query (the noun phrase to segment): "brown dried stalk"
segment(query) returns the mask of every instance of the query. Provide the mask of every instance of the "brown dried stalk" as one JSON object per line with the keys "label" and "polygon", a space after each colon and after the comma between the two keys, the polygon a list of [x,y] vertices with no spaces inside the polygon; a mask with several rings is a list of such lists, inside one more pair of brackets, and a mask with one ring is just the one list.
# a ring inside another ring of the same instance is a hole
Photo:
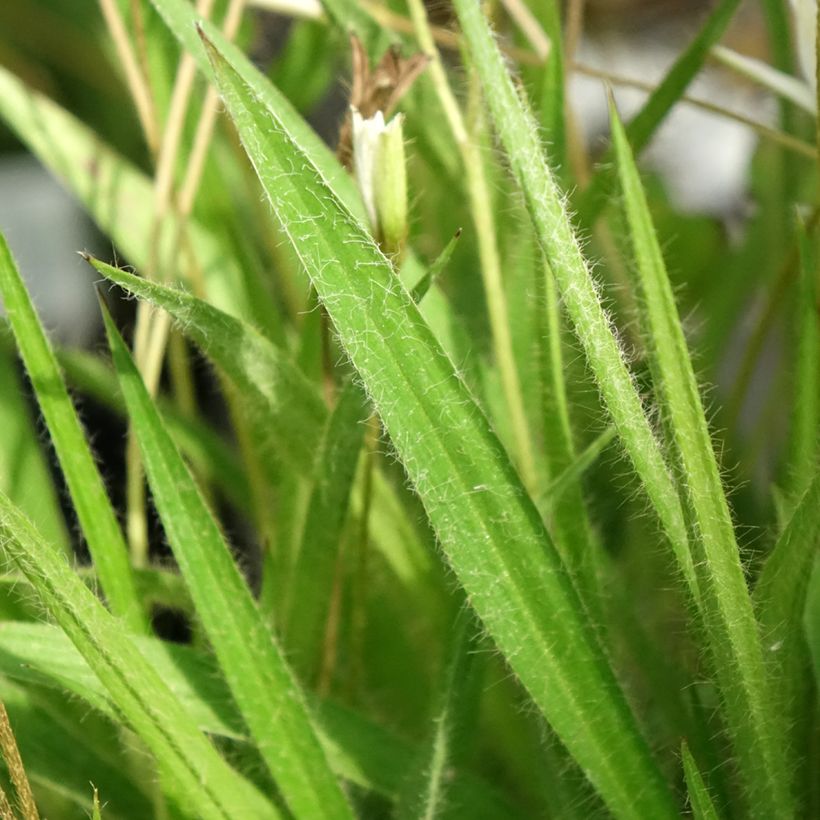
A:
{"label": "brown dried stalk", "polygon": [[[356,109],[366,120],[381,110],[387,119],[431,59],[426,55],[418,53],[408,58],[402,57],[398,45],[392,45],[372,70],[365,49],[355,33],[351,38],[352,60],[352,81],[349,106]],[[352,119],[349,111],[340,129],[337,147],[337,155],[341,163],[350,170],[352,166]]]}

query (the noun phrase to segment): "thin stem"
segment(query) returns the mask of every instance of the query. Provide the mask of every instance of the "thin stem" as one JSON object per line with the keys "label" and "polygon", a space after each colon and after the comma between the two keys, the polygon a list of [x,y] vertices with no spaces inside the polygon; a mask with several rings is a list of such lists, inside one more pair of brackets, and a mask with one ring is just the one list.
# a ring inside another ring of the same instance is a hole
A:
{"label": "thin stem", "polygon": [[[817,157],[817,149],[807,142],[752,118],[731,110],[705,99],[687,94],[681,96],[680,101],[752,128],[758,135],[778,144],[797,154],[813,159]],[[602,79],[614,86],[633,88],[652,93],[657,89],[658,85],[593,67],[576,61],[572,66],[574,71],[589,77]]]}
{"label": "thin stem", "polygon": [[503,5],[509,15],[524,35],[540,59],[546,60],[549,54],[551,46],[550,40],[537,19],[527,5],[521,0],[502,0]]}
{"label": "thin stem", "polygon": [[196,417],[196,391],[190,364],[190,355],[183,336],[180,332],[176,331],[170,334],[168,342],[169,365],[174,397],[183,416],[192,419]]}
{"label": "thin stem", "polygon": [[[163,250],[162,229],[173,203],[174,170],[177,164],[183,129],[196,73],[196,63],[186,52],[181,59],[173,87],[168,117],[160,148],[154,180],[154,209],[151,233],[152,237],[148,267],[145,273],[148,278],[166,279],[170,268],[177,268],[177,248],[188,247],[186,221],[192,211],[211,137],[217,111],[217,99],[213,89],[209,88],[197,127],[192,153],[181,190],[181,207],[178,215],[176,235],[168,250],[175,258],[162,265],[161,258]],[[156,311],[142,301],[138,307],[135,334],[135,359],[150,393],[155,395],[159,382],[171,323],[167,314]],[[139,452],[130,442],[127,451],[127,526],[131,552],[145,561],[147,557],[147,528],[144,521],[145,491]],[[223,22],[223,31],[229,39],[236,35],[245,5],[245,0],[232,0]],[[196,13],[203,18],[210,16],[214,0],[199,0]],[[193,255],[189,255],[191,262],[190,278],[201,288],[201,282],[196,279],[196,267]],[[185,384],[178,377],[176,383]]]}
{"label": "thin stem", "polygon": [[[177,209],[180,220],[178,224],[178,235],[182,233],[192,210],[199,187],[218,112],[218,96],[214,87],[209,85],[195,134],[184,178],[177,199]],[[231,0],[223,24],[223,33],[228,40],[232,40],[238,30],[246,4],[246,0]]]}
{"label": "thin stem", "polygon": [[132,47],[126,27],[115,0],[99,0],[101,10],[113,40],[124,71],[129,91],[134,102],[141,127],[151,154],[155,156],[159,143],[159,128],[153,98],[146,80],[141,71],[137,57]]}
{"label": "thin stem", "polygon": [[0,700],[0,752],[6,764],[9,776],[17,796],[17,803],[22,815],[23,820],[39,820],[39,815],[31,789],[8,716],[4,704]]}
{"label": "thin stem", "polygon": [[[147,43],[145,31],[144,19],[141,0],[130,0],[131,22],[134,34],[135,50],[138,66],[146,86],[150,92],[151,87],[150,82],[150,74]],[[153,101],[153,93],[151,97]]]}
{"label": "thin stem", "polygon": [[317,685],[317,692],[323,697],[327,697],[330,693],[337,662],[342,606],[342,598],[344,571],[344,550],[341,549],[337,558],[334,578],[323,639],[320,668]]}
{"label": "thin stem", "polygon": [[583,33],[584,16],[586,0],[569,0],[567,7],[565,28],[564,45],[565,60],[568,65],[572,65]]}

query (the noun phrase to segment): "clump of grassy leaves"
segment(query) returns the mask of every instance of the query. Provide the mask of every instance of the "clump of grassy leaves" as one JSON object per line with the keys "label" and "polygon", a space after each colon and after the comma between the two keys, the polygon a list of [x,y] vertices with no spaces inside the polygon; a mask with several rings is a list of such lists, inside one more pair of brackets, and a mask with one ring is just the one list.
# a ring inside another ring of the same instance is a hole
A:
{"label": "clump of grassy leaves", "polygon": [[[29,60],[0,71],[0,119],[74,194],[136,272],[86,256],[99,280],[107,354],[55,349],[44,331],[5,240],[0,240],[0,288],[7,315],[0,360],[1,410],[10,434],[0,440],[0,536],[3,548],[0,701],[6,706],[2,816],[197,817],[670,817],[805,818],[818,813],[820,623],[818,431],[817,216],[796,206],[816,203],[816,169],[804,150],[814,125],[784,103],[783,130],[766,129],[752,174],[759,207],[740,239],[731,241],[709,220],[674,213],[655,185],[646,190],[635,159],[700,70],[740,4],[722,0],[634,120],[625,127],[611,103],[611,147],[588,185],[580,186],[567,137],[560,2],[534,2],[531,17],[454,0],[454,35],[431,24],[419,0],[391,7],[333,0],[303,7],[266,76],[245,55],[256,22],[239,1],[194,7],[185,0],[150,0],[129,7],[101,1],[112,56],[133,96],[145,144],[130,142],[102,113],[92,127],[31,86]],[[356,53],[374,67],[392,42],[406,55],[423,49],[430,63],[402,99],[412,209],[404,248],[387,256],[374,238],[357,182],[305,119],[334,82],[350,31],[359,39]],[[105,405],[129,424],[123,510],[114,509],[69,390]],[[777,399],[760,408],[742,399],[773,318],[784,316],[790,331],[777,367],[757,375]],[[91,563],[80,566],[46,461],[53,450]],[[133,342],[125,342],[106,304],[113,285],[138,299]],[[787,68],[792,47],[782,7],[766,4],[778,68]],[[189,625],[187,646],[161,640],[152,624],[159,606]],[[193,377],[200,355],[228,420],[218,421]],[[20,391],[19,355],[49,436],[47,451]],[[461,67],[452,72],[437,46],[456,43]],[[149,537],[146,483],[162,536]],[[696,311],[700,327],[687,335],[680,317]],[[27,0],[22,13],[34,16],[50,3]],[[730,341],[741,349],[739,364],[723,355]],[[702,385],[719,384],[707,405]],[[46,74],[55,55],[38,56]]]}

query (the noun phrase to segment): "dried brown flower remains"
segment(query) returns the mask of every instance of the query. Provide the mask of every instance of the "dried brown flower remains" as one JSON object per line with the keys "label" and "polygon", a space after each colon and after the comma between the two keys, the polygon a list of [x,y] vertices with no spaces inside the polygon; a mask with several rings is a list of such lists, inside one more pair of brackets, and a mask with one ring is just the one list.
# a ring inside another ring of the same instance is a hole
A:
{"label": "dried brown flower remains", "polygon": [[[371,69],[367,54],[362,43],[355,35],[351,35],[352,61],[352,81],[350,97],[350,108],[358,110],[364,119],[368,119],[381,111],[387,120],[400,101],[429,62],[429,56],[419,53],[403,58],[398,45],[392,45],[385,53],[375,67]],[[337,156],[344,166],[350,170],[352,165],[352,118],[349,110],[340,129],[337,147]]]}

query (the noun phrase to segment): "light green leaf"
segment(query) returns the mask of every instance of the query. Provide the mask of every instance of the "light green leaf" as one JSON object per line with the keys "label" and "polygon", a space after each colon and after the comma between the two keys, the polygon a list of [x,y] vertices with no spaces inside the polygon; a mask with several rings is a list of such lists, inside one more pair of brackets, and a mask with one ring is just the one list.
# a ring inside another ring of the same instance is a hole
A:
{"label": "light green leaf", "polygon": [[584,473],[586,473],[598,459],[603,451],[616,439],[617,433],[614,427],[609,427],[599,435],[558,475],[550,483],[544,493],[541,502],[546,508],[551,505],[570,487],[578,484]]}
{"label": "light green leaf", "polygon": [[685,777],[689,798],[694,820],[719,820],[719,815],[714,805],[695,761],[685,741],[682,745],[682,755]]}
{"label": "light green leaf", "polygon": [[[59,505],[56,492],[25,401],[23,388],[12,361],[13,342],[9,340],[8,350],[0,351],[0,428],[3,432],[0,442],[0,487],[32,520],[37,520],[46,540],[63,550],[67,551],[71,548],[68,534]],[[5,328],[1,328],[0,333],[5,333]]]}
{"label": "light green leaf", "polygon": [[91,257],[86,257],[96,270],[110,280],[169,312],[179,324],[181,330],[203,350],[238,389],[259,432],[265,439],[262,444],[272,457],[284,460],[298,470],[310,473],[327,411],[315,388],[282,351],[251,326],[180,290],[153,283],[113,267]]}
{"label": "light green leaf", "polygon": [[[334,770],[342,777],[364,788],[392,798],[397,794],[417,752],[412,746],[353,711],[330,701],[315,700],[314,705],[322,732],[321,740]],[[0,673],[26,685],[58,686],[102,712],[117,718],[104,688],[78,652],[58,629],[50,625],[29,623],[5,623],[0,629]],[[140,651],[202,730],[236,741],[248,742],[246,731],[213,660],[189,647],[162,642],[154,638],[138,637],[135,642]],[[517,811],[478,778],[459,771],[450,786],[454,804],[462,805],[466,817],[514,817]]]}
{"label": "light green leaf", "polygon": [[422,277],[415,285],[412,289],[411,294],[413,299],[417,304],[422,301],[432,285],[435,283],[449,261],[462,232],[463,231],[459,228],[438,256],[426,271]]}
{"label": "light green leaf", "polygon": [[692,597],[698,599],[697,583],[680,499],[613,330],[563,204],[563,199],[545,159],[536,124],[517,93],[502,57],[478,6],[469,0],[459,0],[456,5],[463,30],[485,89],[485,98],[519,186],[523,192],[536,235],[554,276],[564,305],[619,435],[656,511]]}
{"label": "light green leaf", "polygon": [[335,409],[328,418],[316,460],[316,474],[301,541],[290,583],[284,592],[287,603],[283,632],[293,664],[306,682],[313,682],[319,665],[322,640],[332,597],[338,558],[367,417],[366,400],[361,387],[352,380],[340,392]]}
{"label": "light green leaf", "polygon": [[766,61],[751,57],[728,48],[716,45],[711,49],[711,56],[731,69],[777,95],[795,104],[814,117],[817,113],[817,98],[810,84],[776,68]]}
{"label": "light green leaf", "polygon": [[350,816],[346,800],[325,759],[301,693],[261,615],[202,496],[166,430],[134,364],[109,315],[104,310],[104,318],[117,374],[133,428],[137,437],[157,510],[205,631],[213,647],[223,673],[250,733],[290,809],[298,816],[336,818]]}
{"label": "light green leaf", "polygon": [[804,224],[797,224],[800,261],[800,274],[794,315],[793,401],[787,453],[785,488],[788,495],[787,503],[790,507],[811,482],[817,469],[820,452],[820,359],[820,319],[817,308],[818,278],[818,239],[816,231],[810,234]]}
{"label": "light green leaf", "polygon": [[215,49],[210,50],[222,96],[277,216],[300,257],[355,366],[425,507],[443,548],[470,601],[509,662],[576,758],[613,808],[627,816],[675,816],[674,802],[644,743],[562,565],[505,452],[390,265],[348,210],[340,203],[275,111],[270,111]]}
{"label": "light green leaf", "polygon": [[277,817],[277,812],[253,787],[227,766],[156,672],[144,659],[119,621],[109,614],[73,571],[65,558],[43,542],[31,523],[0,492],[0,537],[7,556],[14,561],[36,590],[42,602],[85,659],[104,687],[119,716],[134,730],[154,756],[177,800],[203,818],[213,819],[259,817]]}
{"label": "light green leaf", "polygon": [[[79,809],[89,811],[92,804],[89,780],[103,788],[106,794],[110,818],[150,815],[151,807],[143,785],[135,782],[117,736],[117,729],[98,715],[90,714],[86,702],[69,702],[65,694],[25,683],[25,688],[4,679],[0,681],[0,697],[7,710],[27,773],[37,799],[40,786],[55,791],[73,801]],[[89,676],[100,686],[89,669]]]}
{"label": "light green leaf", "polygon": [[4,238],[0,234],[0,289],[12,329],[47,425],[84,535],[97,571],[101,587],[114,613],[122,617],[129,627],[137,631],[146,631],[147,623],[140,605],[124,539],[75,410],[71,402],[50,344],[40,323]]}
{"label": "light green leaf", "polygon": [[649,340],[657,365],[657,379],[681,464],[697,535],[698,575],[705,632],[723,702],[723,713],[728,726],[750,809],[770,818],[793,816],[789,771],[785,758],[782,728],[777,722],[756,622],[736,540],[730,512],[675,301],[640,179],[623,126],[612,106],[611,129],[648,328]]}

